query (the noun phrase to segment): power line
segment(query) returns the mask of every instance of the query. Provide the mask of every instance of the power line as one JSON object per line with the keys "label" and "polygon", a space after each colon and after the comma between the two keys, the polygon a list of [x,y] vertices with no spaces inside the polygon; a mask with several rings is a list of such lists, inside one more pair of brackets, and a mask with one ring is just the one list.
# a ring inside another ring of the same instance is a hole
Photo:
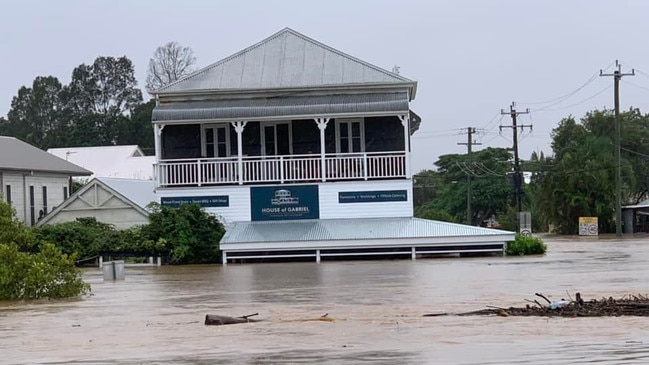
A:
{"label": "power line", "polygon": [[[519,101],[520,104],[531,105],[540,105],[544,104],[555,103],[553,105],[557,104],[567,99],[571,96],[577,93],[595,80],[599,75],[599,73],[596,73],[589,78],[589,79],[576,89],[566,94],[545,101],[535,102],[529,102]],[[604,71],[607,71],[610,67],[614,65],[614,62],[605,67]]]}
{"label": "power line", "polygon": [[595,94],[591,96],[576,103],[562,107],[559,108],[549,109],[548,110],[549,106],[545,108],[537,109],[531,111],[535,112],[544,112],[559,111],[571,108],[572,107],[582,104],[594,98],[608,90],[613,86],[609,85]]}

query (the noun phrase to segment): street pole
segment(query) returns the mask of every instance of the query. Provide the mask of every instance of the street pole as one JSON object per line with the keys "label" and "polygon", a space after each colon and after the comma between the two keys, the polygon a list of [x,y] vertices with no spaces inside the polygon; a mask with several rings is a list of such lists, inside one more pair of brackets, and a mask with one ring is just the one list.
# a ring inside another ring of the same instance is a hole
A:
{"label": "street pole", "polygon": [[602,69],[600,72],[600,76],[613,76],[614,80],[614,92],[615,138],[615,158],[616,164],[615,183],[616,207],[615,205],[616,217],[616,237],[622,237],[622,224],[621,201],[621,126],[619,106],[619,83],[623,75],[624,76],[634,76],[636,70],[632,69],[631,73],[621,73],[621,66],[616,59],[616,69],[613,74],[604,74]]}
{"label": "street pole", "polygon": [[532,125],[517,125],[517,116],[520,114],[529,114],[529,108],[524,112],[516,111],[514,102],[512,102],[509,113],[501,109],[501,115],[509,114],[512,119],[512,126],[500,126],[500,131],[504,128],[512,128],[513,134],[514,165],[514,190],[517,213],[520,213],[522,209],[521,197],[522,193],[522,178],[520,168],[520,162],[518,150],[518,128],[522,130],[527,127],[532,128]]}
{"label": "street pole", "polygon": [[[472,211],[471,207],[472,193],[472,185],[471,181],[472,176],[469,174],[467,174],[467,224],[472,226]],[[467,127],[467,132],[468,138],[466,143],[458,143],[458,145],[466,145],[468,150],[467,156],[469,160],[472,152],[472,145],[480,145],[482,144],[477,142],[473,141],[473,135],[476,131],[475,127]]]}

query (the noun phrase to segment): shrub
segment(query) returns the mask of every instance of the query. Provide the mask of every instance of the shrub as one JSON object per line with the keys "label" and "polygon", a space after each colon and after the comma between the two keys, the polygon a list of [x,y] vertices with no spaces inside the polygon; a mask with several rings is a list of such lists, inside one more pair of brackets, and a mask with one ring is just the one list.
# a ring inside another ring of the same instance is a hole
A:
{"label": "shrub", "polygon": [[512,242],[508,243],[506,250],[506,255],[512,256],[519,255],[526,255],[543,254],[547,251],[547,247],[543,241],[539,237],[528,236],[516,235],[515,240]]}
{"label": "shrub", "polygon": [[82,273],[75,267],[75,257],[62,254],[60,250],[52,244],[43,244],[40,248],[40,252],[36,253],[21,252],[16,244],[0,244],[0,300],[21,300],[47,298],[62,298],[73,297],[90,292],[90,286],[82,281]]}
{"label": "shrub", "polygon": [[442,221],[446,222],[457,223],[457,220],[448,212],[436,209],[429,209],[418,212],[416,216],[419,218],[430,220]]}
{"label": "shrub", "polygon": [[170,253],[171,264],[189,264],[218,263],[220,258],[219,242],[225,231],[223,227],[214,216],[208,213],[197,204],[183,204],[176,208],[167,207],[157,204],[153,204],[149,206],[152,211],[149,216],[149,224],[142,227],[142,231],[152,242],[165,243]]}

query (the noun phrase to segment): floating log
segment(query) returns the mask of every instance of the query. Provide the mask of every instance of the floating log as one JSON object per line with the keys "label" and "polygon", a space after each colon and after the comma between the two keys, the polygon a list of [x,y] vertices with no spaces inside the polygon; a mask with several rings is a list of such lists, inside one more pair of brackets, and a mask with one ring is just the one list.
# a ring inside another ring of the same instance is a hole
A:
{"label": "floating log", "polygon": [[258,320],[251,319],[249,318],[258,315],[258,313],[237,317],[234,317],[218,315],[206,315],[204,325],[224,325],[245,323],[258,322]]}

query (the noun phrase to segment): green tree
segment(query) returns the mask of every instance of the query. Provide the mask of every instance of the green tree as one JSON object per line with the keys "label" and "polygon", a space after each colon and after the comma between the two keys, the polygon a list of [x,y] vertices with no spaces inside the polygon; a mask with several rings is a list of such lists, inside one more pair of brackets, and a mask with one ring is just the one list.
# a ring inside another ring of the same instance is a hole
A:
{"label": "green tree", "polygon": [[[578,123],[571,117],[562,120],[552,134],[552,146],[555,156],[544,163],[544,171],[535,176],[536,192],[536,203],[546,220],[555,226],[557,231],[564,234],[576,234],[578,230],[578,217],[583,216],[595,216],[599,218],[600,231],[611,232],[614,226],[615,196],[615,180],[616,162],[614,158],[615,145],[613,139],[614,117],[612,111],[591,111]],[[646,176],[646,162],[629,153],[623,153],[621,164],[623,187],[623,204],[635,196],[642,196],[646,188],[643,184],[638,184],[638,176]],[[638,144],[647,136],[646,117],[633,110],[622,114],[621,119],[626,127],[622,129],[622,140],[634,148],[645,149]],[[636,173],[633,169],[639,169],[641,173]],[[633,133],[643,137],[634,137]]]}
{"label": "green tree", "polygon": [[118,134],[117,138],[120,144],[129,145],[138,145],[148,155],[154,155],[154,139],[152,119],[152,112],[155,106],[155,99],[135,107],[129,118],[122,118],[118,128]]}
{"label": "green tree", "polygon": [[60,250],[50,243],[44,243],[38,253],[21,252],[16,244],[0,244],[0,300],[24,300],[44,298],[52,298],[52,299],[73,297],[90,292],[90,286],[82,281],[82,274],[75,266],[75,257],[62,254]]}
{"label": "green tree", "polygon": [[25,225],[16,217],[15,210],[12,205],[0,199],[0,244],[8,244],[12,243],[18,245],[19,248],[24,251],[30,251],[35,250],[34,237],[31,231],[27,229]]}
{"label": "green tree", "polygon": [[430,176],[429,181],[434,181],[435,193],[431,200],[418,206],[414,214],[419,217],[448,217],[443,213],[448,213],[454,222],[466,222],[468,176],[472,177],[472,194],[471,198],[472,212],[471,224],[478,224],[492,215],[505,212],[511,200],[512,188],[508,186],[506,176],[511,167],[511,155],[506,149],[498,148],[487,148],[468,155],[453,154],[440,156],[435,164],[439,169],[433,174],[428,172],[425,176]]}
{"label": "green tree", "polygon": [[82,273],[75,268],[75,255],[65,255],[52,244],[45,242],[37,244],[34,236],[30,230],[17,220],[14,210],[9,203],[0,200],[0,300],[4,300],[73,297],[88,292],[91,288],[82,281]]}
{"label": "green tree", "polygon": [[89,146],[121,144],[120,137],[126,135],[121,129],[129,125],[130,117],[142,102],[142,93],[137,87],[133,64],[127,57],[98,57],[91,66],[83,64],[73,70],[71,82],[62,92],[66,107],[73,122],[68,130],[66,144],[76,146]]}
{"label": "green tree", "polygon": [[66,125],[64,119],[64,105],[61,99],[62,86],[58,79],[52,76],[44,77],[39,76],[33,82],[32,87],[21,87],[13,99],[7,116],[7,120],[0,124],[0,135],[7,135],[16,137],[39,148],[45,149],[55,145]]}

